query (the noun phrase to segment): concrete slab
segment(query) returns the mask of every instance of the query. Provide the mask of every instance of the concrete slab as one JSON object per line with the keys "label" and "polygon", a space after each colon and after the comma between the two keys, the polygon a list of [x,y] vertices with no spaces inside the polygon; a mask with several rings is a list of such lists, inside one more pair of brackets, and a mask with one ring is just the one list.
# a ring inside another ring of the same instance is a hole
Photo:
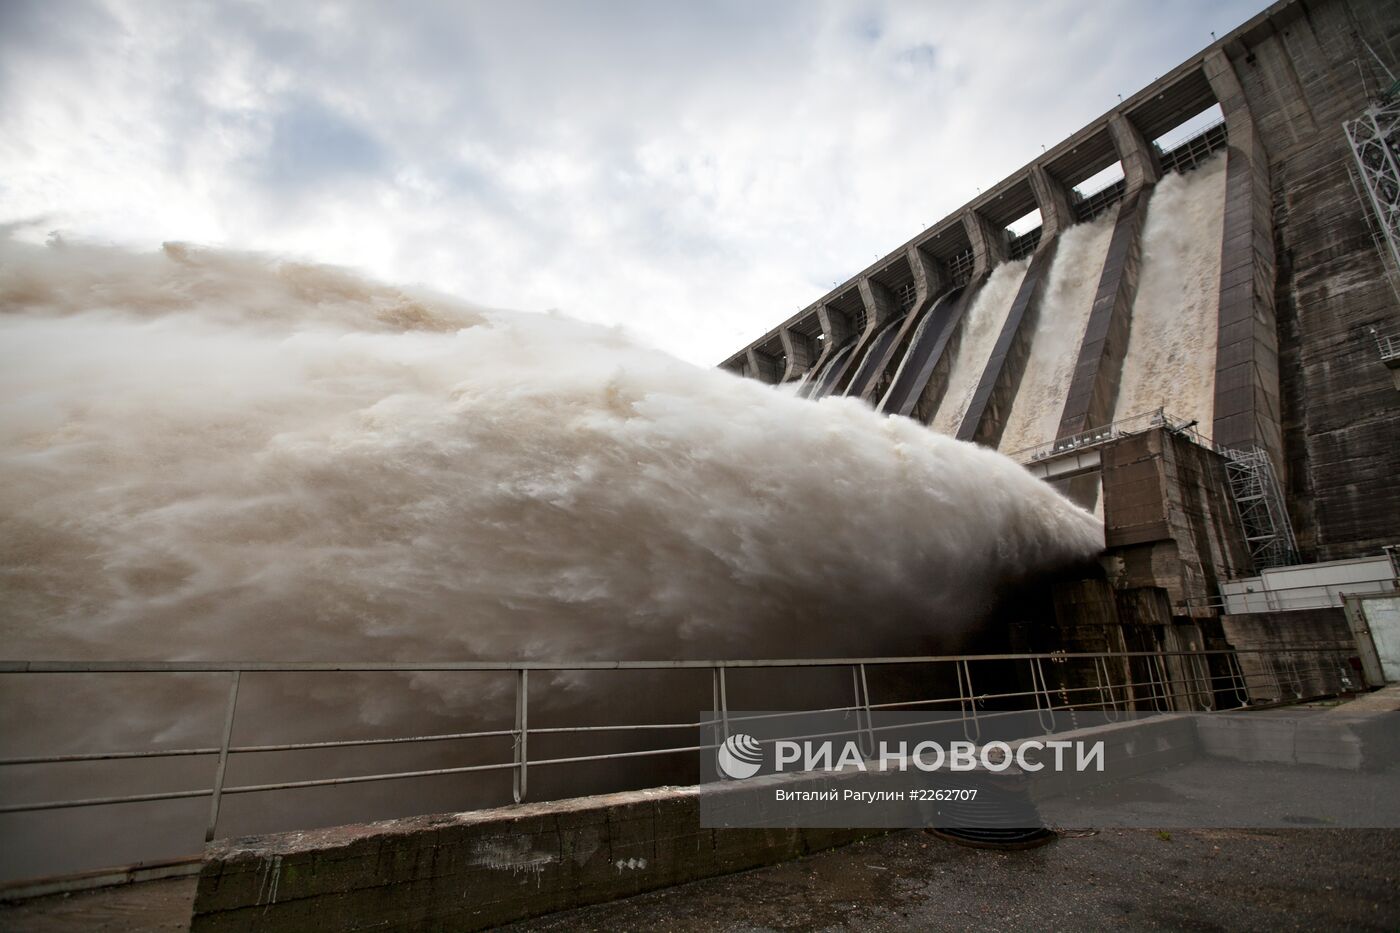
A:
{"label": "concrete slab", "polygon": [[1395,930],[1400,921],[1400,831],[1228,830],[1196,831],[1114,830],[1087,836],[1070,834],[1049,846],[1017,853],[962,848],[913,830],[780,865],[503,927],[513,933],[666,929],[680,933],[722,930],[941,931],[988,929],[1011,931],[1114,929],[1153,930]]}

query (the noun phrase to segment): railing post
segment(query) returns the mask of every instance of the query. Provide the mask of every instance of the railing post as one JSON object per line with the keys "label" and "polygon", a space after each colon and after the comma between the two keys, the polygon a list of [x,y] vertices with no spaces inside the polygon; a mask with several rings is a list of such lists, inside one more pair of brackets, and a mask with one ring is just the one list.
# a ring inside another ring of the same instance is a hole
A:
{"label": "railing post", "polygon": [[[1035,656],[1029,659],[1031,667],[1032,682],[1034,690],[1037,714],[1040,725],[1048,733],[1055,733],[1055,723],[1053,709],[1053,701],[1050,696],[1040,657]],[[1040,684],[1036,686],[1037,676]],[[1045,702],[1042,707],[1042,696]]]}
{"label": "railing post", "polygon": [[218,762],[212,792],[210,814],[204,840],[209,843],[214,839],[220,808],[222,794],[240,684],[241,671],[234,671],[232,675],[224,727],[222,735]]}
{"label": "railing post", "polygon": [[1208,655],[1192,654],[1191,659],[1198,691],[1200,696],[1199,709],[1203,711],[1213,711],[1216,705],[1214,696],[1213,681],[1210,671]]}
{"label": "railing post", "polygon": [[720,716],[721,730],[720,745],[730,737],[725,670],[722,666],[715,666],[715,672],[719,703],[718,711]]}
{"label": "railing post", "polygon": [[[1105,720],[1109,722],[1117,722],[1121,718],[1112,681],[1108,658],[1103,656],[1097,656],[1093,659],[1100,703],[1100,708],[1103,712]],[[1111,709],[1112,715],[1108,714]]]}
{"label": "railing post", "polygon": [[[856,725],[858,737],[862,738],[866,747],[861,749],[867,758],[873,757],[875,749],[873,731],[873,724],[869,702],[868,686],[866,681],[865,664],[851,666],[856,708]],[[864,727],[861,723],[862,709],[864,713]]]}
{"label": "railing post", "polygon": [[1170,676],[1170,672],[1162,652],[1159,648],[1152,656],[1153,665],[1156,670],[1156,677],[1161,686],[1161,693],[1162,711],[1172,712],[1178,708],[1175,682]]}
{"label": "railing post", "polygon": [[1226,657],[1230,678],[1231,688],[1234,693],[1238,708],[1248,707],[1252,702],[1249,685],[1237,652],[1231,651]]}
{"label": "railing post", "polygon": [[1274,701],[1281,704],[1283,701],[1283,688],[1276,664],[1276,659],[1272,654],[1268,656],[1269,658],[1269,670],[1273,683],[1275,694]]}
{"label": "railing post", "polygon": [[[958,680],[960,716],[965,738],[971,741],[980,740],[980,721],[977,716],[976,701],[971,681],[970,668],[966,659],[962,659],[954,662]],[[969,711],[972,724],[972,732],[968,728]]]}
{"label": "railing post", "polygon": [[513,798],[515,803],[523,802],[527,793],[528,744],[528,669],[522,668],[517,671],[515,730],[515,747],[513,779]]}

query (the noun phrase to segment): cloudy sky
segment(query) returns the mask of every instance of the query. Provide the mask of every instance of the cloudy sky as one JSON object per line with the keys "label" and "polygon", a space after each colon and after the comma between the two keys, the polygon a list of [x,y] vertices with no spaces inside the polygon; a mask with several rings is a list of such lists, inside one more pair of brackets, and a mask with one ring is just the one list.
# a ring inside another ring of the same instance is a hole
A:
{"label": "cloudy sky", "polygon": [[386,280],[429,285],[492,306],[563,313],[626,327],[641,339],[697,363],[714,364],[1036,155],[1263,7],[1265,0],[1061,0],[1057,2],[829,0],[310,3],[0,0],[0,219],[34,240],[51,231],[148,249],[175,239],[278,253],[354,267]]}

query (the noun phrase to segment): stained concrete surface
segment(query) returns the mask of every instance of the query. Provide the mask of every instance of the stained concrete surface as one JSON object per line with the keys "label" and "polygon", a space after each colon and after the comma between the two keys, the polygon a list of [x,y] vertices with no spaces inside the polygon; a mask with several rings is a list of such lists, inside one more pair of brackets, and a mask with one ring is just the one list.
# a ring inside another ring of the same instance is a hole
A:
{"label": "stained concrete surface", "polygon": [[858,931],[995,929],[1000,930],[1394,930],[1400,926],[1400,830],[1198,830],[1192,831],[1110,830],[1087,836],[1067,836],[1039,849],[1007,853],[961,848],[914,830],[775,866],[510,925],[512,933],[588,930],[759,931],[782,930]]}
{"label": "stained concrete surface", "polygon": [[188,930],[197,878],[186,877],[126,885],[70,894],[52,895],[14,903],[0,903],[0,929],[8,933],[67,933],[71,931],[103,931],[107,933],[135,933],[139,931],[163,931]]}
{"label": "stained concrete surface", "polygon": [[[1068,835],[1038,850],[1004,853],[958,847],[917,831],[904,832],[776,866],[511,925],[512,933],[587,930],[761,931],[774,930],[960,930],[977,927],[1005,930],[1395,930],[1400,924],[1400,830],[1289,829],[1285,830],[1107,830],[1086,836]],[[186,929],[194,892],[194,879],[179,879],[0,906],[0,930],[42,933],[76,930],[122,931]]]}
{"label": "stained concrete surface", "polygon": [[[1106,829],[1088,834],[1069,832],[1048,846],[1018,853],[961,848],[918,831],[902,832],[763,869],[698,882],[511,925],[512,932],[576,930],[960,930],[978,926],[1006,930],[1400,930],[1400,829],[1339,829],[1316,825],[1371,815],[1377,823],[1395,824],[1397,802],[1383,796],[1395,783],[1393,769],[1359,772],[1299,766],[1282,772],[1268,765],[1202,758],[1184,765],[1112,785],[1113,794],[1081,802],[1084,823],[1121,816],[1121,804],[1165,827],[1209,801],[1219,824],[1251,820],[1297,825],[1293,829]],[[0,905],[0,932],[187,930],[197,879],[182,878]],[[1368,705],[1389,711],[1395,698],[1373,694]]]}

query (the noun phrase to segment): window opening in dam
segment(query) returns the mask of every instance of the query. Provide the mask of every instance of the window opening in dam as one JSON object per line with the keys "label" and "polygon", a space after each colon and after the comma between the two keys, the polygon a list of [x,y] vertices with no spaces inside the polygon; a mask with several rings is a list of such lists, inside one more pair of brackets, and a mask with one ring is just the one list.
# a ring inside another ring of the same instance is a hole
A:
{"label": "window opening in dam", "polygon": [[1007,224],[1006,229],[1008,238],[1015,238],[1020,237],[1041,226],[1043,222],[1040,208],[1035,208],[1026,214]]}
{"label": "window opening in dam", "polygon": [[1125,179],[1121,161],[1116,161],[1073,186],[1072,190],[1077,199],[1082,201],[1111,186],[1116,182]]}
{"label": "window opening in dam", "polygon": [[1074,206],[1077,221],[1082,223],[1091,221],[1104,213],[1120,201],[1126,190],[1126,183],[1124,179],[1120,178],[1089,196],[1076,202]]}
{"label": "window opening in dam", "polygon": [[1161,153],[1160,157],[1163,171],[1185,173],[1197,167],[1209,156],[1226,145],[1228,141],[1226,125],[1222,122],[1207,129],[1198,136],[1191,138],[1174,149]]}
{"label": "window opening in dam", "polygon": [[1177,172],[1186,173],[1198,166],[1212,154],[1226,145],[1228,141],[1227,129],[1219,104],[1216,104],[1154,140],[1153,145],[1158,154],[1163,173]]}
{"label": "window opening in dam", "polygon": [[965,286],[970,279],[975,262],[975,256],[972,250],[968,249],[951,257],[947,262],[947,267],[952,284],[958,287]]}
{"label": "window opening in dam", "polygon": [[1043,227],[1041,211],[1037,208],[1005,226],[1008,257],[1012,260],[1021,259],[1031,254],[1038,245]]}
{"label": "window opening in dam", "polygon": [[917,295],[917,287],[915,282],[911,281],[901,286],[897,291],[897,298],[900,310],[905,313],[914,305]]}
{"label": "window opening in dam", "polygon": [[1182,121],[1153,139],[1152,143],[1160,153],[1170,151],[1186,142],[1201,135],[1209,129],[1222,122],[1224,118],[1223,110],[1217,102]]}
{"label": "window opening in dam", "polygon": [[1126,182],[1120,160],[1115,162],[1073,187],[1074,209],[1077,221],[1083,223],[1095,219],[1121,200],[1126,190]]}
{"label": "window opening in dam", "polygon": [[1043,228],[1038,226],[1022,235],[1009,238],[1007,249],[1008,253],[1008,258],[1014,261],[1024,258],[1034,252],[1039,244]]}

